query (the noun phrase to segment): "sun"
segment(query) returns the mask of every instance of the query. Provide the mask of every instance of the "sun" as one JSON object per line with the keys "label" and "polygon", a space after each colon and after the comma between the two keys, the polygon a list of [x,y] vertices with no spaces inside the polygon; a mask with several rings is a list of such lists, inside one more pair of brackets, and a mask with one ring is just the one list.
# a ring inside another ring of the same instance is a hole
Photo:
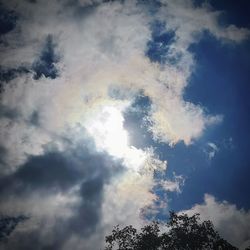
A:
{"label": "sun", "polygon": [[99,112],[96,115],[90,123],[87,129],[90,134],[94,137],[97,147],[103,149],[113,156],[120,158],[122,158],[123,155],[128,146],[128,135],[127,131],[123,127],[124,119],[120,110],[112,106],[106,106]]}
{"label": "sun", "polygon": [[123,125],[124,121],[122,110],[117,107],[113,106],[106,106],[94,114],[88,121],[86,128],[88,132],[94,139],[96,146],[99,151],[105,151],[114,158],[118,158],[123,160],[124,165],[131,169],[138,170],[141,165],[145,161],[146,155],[144,151],[136,148],[129,144],[129,138],[128,131],[125,130]]}

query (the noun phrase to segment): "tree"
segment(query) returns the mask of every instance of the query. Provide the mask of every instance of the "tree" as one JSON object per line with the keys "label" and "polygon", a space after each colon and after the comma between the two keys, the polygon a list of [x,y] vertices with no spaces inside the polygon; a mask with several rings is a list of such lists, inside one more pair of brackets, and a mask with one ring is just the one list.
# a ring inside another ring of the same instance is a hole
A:
{"label": "tree", "polygon": [[19,223],[24,221],[28,219],[28,217],[21,215],[19,216],[14,217],[12,216],[0,216],[0,242],[6,241],[11,233],[15,230],[16,227]]}
{"label": "tree", "polygon": [[149,225],[144,226],[139,233],[138,231],[130,225],[120,229],[119,226],[114,227],[111,235],[106,236],[106,246],[105,250],[111,250],[115,249],[120,250],[201,250],[205,249],[224,250],[236,250],[237,248],[233,246],[219,236],[218,232],[214,230],[213,224],[209,221],[200,222],[199,213],[189,217],[187,214],[183,214],[179,215],[174,212],[170,212],[169,221],[166,223],[164,232],[161,234],[159,222],[154,222]]}

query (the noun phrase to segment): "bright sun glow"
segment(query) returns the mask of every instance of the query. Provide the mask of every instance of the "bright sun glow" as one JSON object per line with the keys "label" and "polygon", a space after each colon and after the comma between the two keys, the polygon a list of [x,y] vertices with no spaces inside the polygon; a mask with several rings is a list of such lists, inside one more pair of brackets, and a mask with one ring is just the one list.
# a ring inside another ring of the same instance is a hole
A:
{"label": "bright sun glow", "polygon": [[118,157],[122,157],[125,151],[128,146],[128,136],[127,131],[124,130],[123,125],[123,117],[120,111],[113,107],[105,107],[97,116],[89,129],[90,129],[91,133],[97,141],[98,146],[102,147],[112,155]]}
{"label": "bright sun glow", "polygon": [[124,119],[122,113],[118,108],[111,106],[106,106],[104,108],[88,121],[87,129],[90,135],[94,138],[97,148],[102,151],[105,151],[109,154],[114,157],[123,159],[124,165],[132,169],[138,169],[146,159],[146,153],[141,150],[129,145],[128,132],[124,129],[123,125]]}

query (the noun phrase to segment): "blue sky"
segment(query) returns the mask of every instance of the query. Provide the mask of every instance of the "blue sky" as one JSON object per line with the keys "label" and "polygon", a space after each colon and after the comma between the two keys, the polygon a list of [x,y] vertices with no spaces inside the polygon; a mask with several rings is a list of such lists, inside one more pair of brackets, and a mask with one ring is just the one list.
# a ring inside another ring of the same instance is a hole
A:
{"label": "blue sky", "polygon": [[[1,98],[0,103],[0,213],[14,216],[27,215],[31,218],[17,228],[4,249],[33,249],[29,238],[30,234],[40,249],[99,249],[103,247],[105,237],[115,224],[141,226],[155,218],[165,221],[169,210],[191,214],[198,212],[203,220],[210,219],[222,236],[241,249],[250,244],[250,202],[249,195],[250,158],[249,153],[250,101],[249,97],[250,47],[250,20],[248,16],[250,4],[245,1],[194,1],[190,0],[176,1],[169,0],[153,1],[93,1],[77,0],[49,1],[46,6],[42,1],[0,1],[0,46],[1,52],[0,75]],[[40,228],[37,222],[42,223],[45,228]]]}
{"label": "blue sky", "polygon": [[[218,113],[223,114],[223,122],[211,128],[193,145],[187,147],[181,143],[173,148],[162,149],[163,154],[169,154],[172,156],[168,160],[170,168],[178,173],[186,173],[187,178],[183,192],[173,199],[173,209],[179,209],[183,206],[188,206],[192,203],[201,201],[204,193],[211,193],[220,199],[225,199],[249,210],[249,200],[244,193],[249,193],[249,187],[248,183],[249,177],[249,137],[248,133],[249,123],[249,81],[248,77],[249,67],[249,43],[238,47],[227,45],[223,49],[222,45],[209,36],[206,36],[199,44],[190,49],[196,53],[196,59],[198,63],[196,72],[191,76],[190,83],[185,92],[185,99],[204,106],[211,113]],[[208,142],[213,142],[220,148],[213,159],[209,160],[205,152]]]}
{"label": "blue sky", "polygon": [[[168,167],[167,176],[172,176],[174,171],[177,174],[183,174],[186,178],[185,185],[181,193],[170,193],[170,208],[174,210],[179,210],[186,209],[195,203],[201,203],[206,192],[214,195],[220,200],[224,199],[235,204],[240,208],[249,209],[250,201],[246,195],[249,191],[249,155],[248,151],[249,147],[249,139],[248,130],[250,126],[249,107],[250,102],[249,97],[249,76],[250,64],[249,53],[250,47],[249,42],[244,42],[240,45],[236,46],[233,44],[224,44],[217,40],[208,33],[205,33],[201,41],[194,45],[190,46],[189,50],[195,54],[196,66],[195,72],[191,75],[188,86],[185,90],[184,99],[191,102],[205,107],[206,112],[214,114],[218,113],[223,115],[223,121],[219,124],[211,127],[196,141],[192,145],[186,146],[181,142],[173,147],[160,144],[155,144],[161,157],[168,160]],[[153,61],[164,63],[164,57],[167,53],[167,48],[158,48],[161,41],[167,47],[173,37],[173,33],[165,33],[159,36],[159,31],[164,26],[160,23],[154,23],[152,26],[152,39],[148,44],[147,56]],[[244,1],[240,7],[232,8],[233,3],[227,2],[218,6],[212,2],[212,6],[222,8],[226,13],[221,20],[222,23],[233,21],[239,25],[245,25],[249,28],[249,18],[242,13],[244,5],[246,12],[249,7]],[[208,145],[209,141],[214,143],[219,147],[213,158],[209,159],[208,152],[212,150]],[[142,136],[143,140],[139,137],[135,141],[140,145],[147,143],[152,145],[151,135],[146,133],[147,138]],[[142,97],[135,103],[146,110],[150,104],[146,97]],[[139,118],[131,116],[128,123],[131,127],[134,119],[135,127],[142,118],[143,114]],[[145,127],[138,133],[145,134]]]}
{"label": "blue sky", "polygon": [[[206,173],[202,182],[205,181],[207,186],[214,178],[214,182],[215,187],[209,187],[209,192],[213,192],[221,199],[225,199],[237,204],[241,207],[249,208],[249,200],[245,198],[242,191],[249,192],[248,182],[249,164],[249,153],[248,155],[249,141],[248,129],[249,127],[249,100],[248,96],[249,90],[248,74],[249,70],[249,59],[247,55],[250,49],[249,42],[236,47],[227,44],[224,48],[210,37],[206,38],[199,45],[192,48],[197,53],[197,59],[200,63],[196,72],[192,77],[190,86],[187,90],[186,94],[186,98],[191,100],[204,106],[211,112],[218,112],[222,114],[224,118],[222,124],[214,128],[206,134],[202,140],[215,141],[221,149],[211,163],[210,169],[206,170]],[[206,183],[206,175],[211,176]],[[227,144],[232,140],[232,145],[222,145]],[[202,81],[202,87],[198,84]]]}

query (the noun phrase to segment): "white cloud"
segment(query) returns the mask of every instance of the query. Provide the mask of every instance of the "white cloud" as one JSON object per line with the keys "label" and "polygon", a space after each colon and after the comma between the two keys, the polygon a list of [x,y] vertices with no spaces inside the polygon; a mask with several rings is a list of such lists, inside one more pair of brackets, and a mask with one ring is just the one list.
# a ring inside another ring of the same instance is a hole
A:
{"label": "white cloud", "polygon": [[238,209],[235,204],[231,204],[226,201],[217,201],[214,196],[207,194],[204,197],[204,204],[198,204],[194,205],[191,209],[183,211],[189,215],[196,213],[200,214],[202,220],[211,220],[216,228],[219,232],[221,236],[227,240],[232,244],[243,249],[246,247],[249,242],[250,238],[250,212],[243,209]]}
{"label": "white cloud", "polygon": [[[70,16],[70,11],[66,8],[63,16],[61,6],[55,2],[51,3],[45,19],[43,18],[46,10],[45,4],[39,2],[35,5],[27,4],[17,4],[19,10],[30,22],[21,19],[21,35],[25,37],[22,46],[16,43],[11,51],[6,49],[3,64],[31,63],[35,58],[43,40],[47,34],[52,34],[58,43],[59,50],[62,54],[61,69],[61,78],[54,81],[50,85],[44,77],[35,83],[31,79],[27,79],[26,88],[21,90],[24,84],[20,84],[20,79],[15,79],[13,85],[18,86],[15,90],[11,87],[11,96],[20,93],[35,107],[43,103],[47,103],[46,107],[41,107],[45,119],[44,124],[51,130],[58,131],[58,126],[62,127],[66,124],[73,124],[82,121],[88,110],[92,109],[94,105],[104,105],[108,102],[115,103],[108,95],[108,89],[113,86],[130,91],[130,101],[137,92],[143,90],[145,94],[149,96],[152,102],[152,108],[149,119],[151,123],[151,130],[155,139],[168,143],[173,144],[181,140],[188,144],[201,135],[206,127],[212,122],[220,121],[220,117],[211,117],[206,115],[201,107],[194,105],[183,100],[182,95],[191,71],[171,65],[160,66],[150,62],[144,55],[147,43],[150,38],[150,23],[153,17],[146,13],[132,1],[128,1],[123,5],[117,2],[99,5],[90,15],[76,21]],[[192,55],[188,52],[176,47],[181,39],[177,33],[183,34],[178,25],[176,31],[176,41],[173,45],[177,49],[175,54],[182,53],[181,60],[185,65],[193,65]],[[182,11],[171,15],[166,14],[166,17],[174,15],[175,19],[182,23]],[[16,42],[15,36],[20,36],[19,30],[14,30],[9,39]],[[183,6],[168,4],[167,10],[173,8],[180,11]],[[22,105],[26,113],[31,108],[26,100]],[[28,53],[23,51],[24,47],[34,52]],[[33,53],[33,57],[24,62],[29,57],[25,55]],[[164,5],[160,11],[165,11]],[[185,32],[194,33],[187,29]],[[199,15],[195,11],[193,16]],[[15,56],[11,53],[15,50]],[[6,106],[11,104],[7,101]],[[16,102],[11,103],[17,106]]]}
{"label": "white cloud", "polygon": [[175,31],[175,42],[170,45],[169,54],[174,57],[180,57],[178,67],[188,79],[188,77],[195,67],[195,62],[192,54],[187,49],[191,44],[199,42],[205,30],[210,32],[209,33],[223,43],[228,42],[235,43],[239,43],[249,38],[250,36],[250,31],[246,28],[239,28],[234,25],[224,26],[220,25],[219,19],[222,13],[222,12],[213,9],[210,4],[206,1],[198,7],[195,6],[192,0],[161,0],[162,6],[158,14],[160,20],[166,22],[166,28],[171,31]]}
{"label": "white cloud", "polygon": [[180,175],[175,175],[174,173],[174,177],[173,180],[165,180],[163,179],[159,181],[159,183],[162,189],[166,191],[181,193],[181,189],[184,184],[185,180],[185,178],[184,177]]}
{"label": "white cloud", "polygon": [[240,42],[248,38],[250,34],[248,29],[244,28],[239,28],[234,25],[230,25],[226,27],[219,24],[219,18],[222,12],[213,9],[209,3],[205,2],[200,6],[198,7],[194,5],[193,1],[189,0],[180,1],[180,0],[175,1],[171,0],[161,0],[163,6],[160,13],[162,19],[167,21],[167,27],[170,29],[176,30],[178,40],[182,45],[187,46],[194,42],[198,42],[197,35],[206,30],[207,30],[213,35],[217,38],[223,40],[230,40],[233,42]]}

